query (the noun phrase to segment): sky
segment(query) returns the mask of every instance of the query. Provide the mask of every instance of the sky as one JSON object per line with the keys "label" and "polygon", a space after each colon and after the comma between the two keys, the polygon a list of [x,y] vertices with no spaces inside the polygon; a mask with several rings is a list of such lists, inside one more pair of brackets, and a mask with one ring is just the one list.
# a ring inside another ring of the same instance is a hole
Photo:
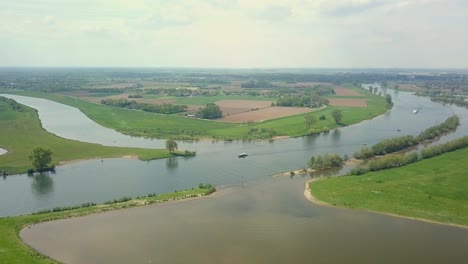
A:
{"label": "sky", "polygon": [[13,0],[0,0],[0,66],[93,67],[169,67],[240,68],[468,68],[468,0],[227,0]]}

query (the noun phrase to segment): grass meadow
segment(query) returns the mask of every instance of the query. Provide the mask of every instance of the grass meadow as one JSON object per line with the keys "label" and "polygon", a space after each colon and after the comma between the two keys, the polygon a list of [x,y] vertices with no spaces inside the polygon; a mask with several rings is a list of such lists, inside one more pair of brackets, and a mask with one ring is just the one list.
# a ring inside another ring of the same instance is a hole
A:
{"label": "grass meadow", "polygon": [[313,197],[332,205],[395,214],[408,217],[420,218],[439,222],[456,224],[468,226],[468,173],[464,165],[468,160],[468,148],[466,148],[401,167],[377,172],[372,172],[357,176],[347,176],[330,178],[309,183]]}

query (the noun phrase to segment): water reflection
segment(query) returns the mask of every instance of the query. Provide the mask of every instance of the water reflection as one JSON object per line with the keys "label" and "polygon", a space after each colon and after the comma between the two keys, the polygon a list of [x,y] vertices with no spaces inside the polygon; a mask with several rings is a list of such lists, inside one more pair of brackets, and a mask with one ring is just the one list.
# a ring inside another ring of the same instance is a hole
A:
{"label": "water reflection", "polygon": [[331,132],[332,140],[334,143],[338,143],[340,141],[341,133],[339,129],[334,129],[332,133]]}
{"label": "water reflection", "polygon": [[54,183],[52,178],[49,173],[40,173],[42,174],[37,174],[31,176],[33,180],[31,185],[32,189],[36,194],[43,195],[51,193],[53,191]]}
{"label": "water reflection", "polygon": [[166,168],[172,170],[177,168],[178,166],[178,161],[177,157],[171,157],[166,159]]}
{"label": "water reflection", "polygon": [[304,137],[305,142],[308,147],[313,147],[316,143],[316,141],[319,136],[320,135],[312,135]]}

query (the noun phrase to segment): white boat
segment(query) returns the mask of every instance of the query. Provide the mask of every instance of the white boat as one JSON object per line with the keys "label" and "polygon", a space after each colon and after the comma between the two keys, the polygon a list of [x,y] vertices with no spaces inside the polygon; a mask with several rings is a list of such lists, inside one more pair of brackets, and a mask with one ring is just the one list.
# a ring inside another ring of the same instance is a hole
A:
{"label": "white boat", "polygon": [[419,108],[415,108],[412,112],[413,114],[417,114],[419,110]]}
{"label": "white boat", "polygon": [[238,154],[238,158],[244,158],[248,156],[248,154],[244,153],[240,153],[242,154]]}

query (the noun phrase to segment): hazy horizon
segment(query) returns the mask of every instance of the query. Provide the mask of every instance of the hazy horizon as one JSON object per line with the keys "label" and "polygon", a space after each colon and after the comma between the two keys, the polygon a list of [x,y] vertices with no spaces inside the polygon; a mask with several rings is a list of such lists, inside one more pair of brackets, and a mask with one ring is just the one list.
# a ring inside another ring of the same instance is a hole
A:
{"label": "hazy horizon", "polygon": [[57,0],[20,0],[0,3],[0,14],[3,22],[0,26],[0,68],[16,67],[33,68],[39,67],[64,68],[170,68],[193,69],[306,69],[333,70],[337,69],[434,70],[468,70],[468,15],[468,2],[461,0],[297,0],[290,1],[268,0],[255,1],[237,0],[179,0],[175,1],[121,0],[114,1],[106,0],[72,0],[65,2]]}

